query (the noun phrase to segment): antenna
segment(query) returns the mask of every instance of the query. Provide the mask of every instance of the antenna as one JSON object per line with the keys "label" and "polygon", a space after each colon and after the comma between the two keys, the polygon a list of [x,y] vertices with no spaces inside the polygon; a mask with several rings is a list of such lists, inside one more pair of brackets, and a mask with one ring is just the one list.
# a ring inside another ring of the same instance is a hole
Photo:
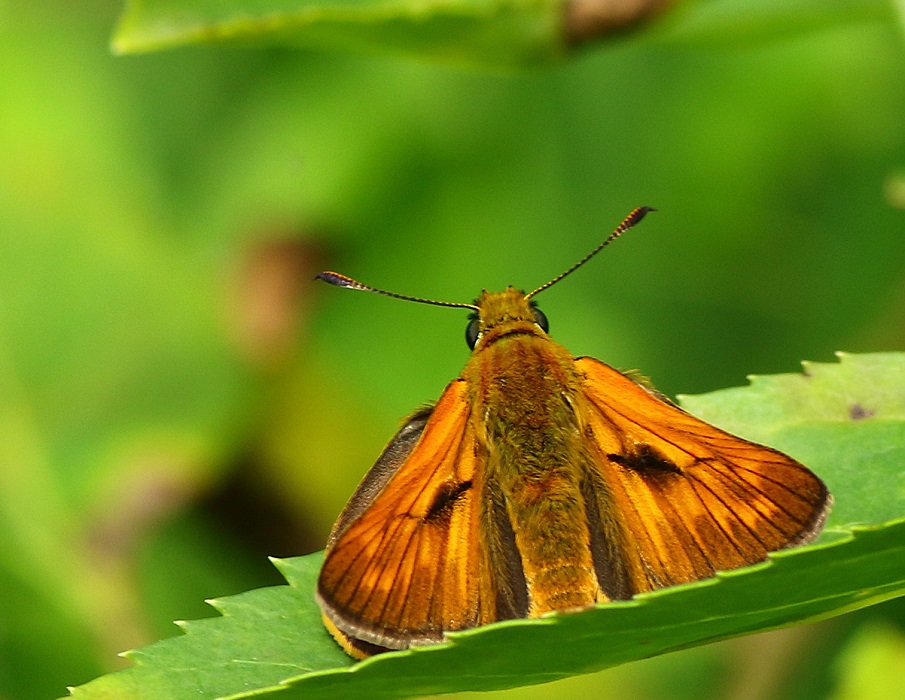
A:
{"label": "antenna", "polygon": [[437,306],[472,309],[479,312],[479,308],[473,304],[453,302],[446,302],[411,296],[396,293],[384,290],[361,283],[347,276],[334,272],[328,271],[324,271],[315,276],[315,279],[319,279],[335,286],[371,292],[398,299]]}
{"label": "antenna", "polygon": [[[324,271],[314,277],[335,286],[371,292],[398,299],[436,306],[456,308],[465,308],[480,312],[479,307],[474,304],[454,302],[446,302],[400,294],[381,289],[364,284],[342,274],[330,271]],[[543,285],[526,295],[524,299],[529,299],[565,278],[586,263],[610,243],[641,221],[648,213],[657,210],[651,207],[640,207],[633,210],[605,240],[593,250],[567,270]]]}
{"label": "antenna", "polygon": [[552,286],[560,281],[575,271],[586,263],[610,243],[634,226],[642,221],[646,214],[657,210],[653,208],[644,206],[634,209],[604,241],[593,250],[567,270],[543,285],[526,295],[526,299],[530,298]]}

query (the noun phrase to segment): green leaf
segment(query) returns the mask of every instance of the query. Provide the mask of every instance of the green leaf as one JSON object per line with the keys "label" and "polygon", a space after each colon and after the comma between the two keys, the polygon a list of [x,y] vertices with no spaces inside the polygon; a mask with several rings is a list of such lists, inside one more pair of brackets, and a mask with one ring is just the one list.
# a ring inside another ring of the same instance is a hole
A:
{"label": "green leaf", "polygon": [[267,44],[305,48],[405,54],[432,60],[487,66],[522,67],[555,63],[575,53],[574,48],[643,24],[672,5],[681,5],[659,33],[663,40],[674,42],[736,46],[741,42],[758,42],[854,23],[895,21],[895,12],[886,0],[847,0],[828,4],[823,0],[703,0],[680,3],[670,0],[615,3],[596,0],[435,0],[426,3],[418,0],[148,0],[129,0],[113,38],[113,50],[118,53],[142,52],[198,43]]}
{"label": "green leaf", "polygon": [[357,664],[346,658],[322,628],[313,592],[321,555],[276,561],[290,585],[257,590],[211,602],[223,617],[181,624],[186,634],[125,654],[137,665],[73,689],[72,696],[86,700],[137,698],[167,699],[232,697],[327,698],[400,698],[469,690],[491,690],[550,681],[728,637],[841,614],[905,594],[905,492],[901,474],[905,426],[905,354],[843,355],[840,364],[807,364],[805,374],[754,378],[751,386],[684,400],[693,411],[753,439],[766,439],[804,460],[828,482],[837,503],[824,534],[814,545],[775,553],[768,562],[691,584],[662,590],[578,613],[504,622],[453,635],[446,644],[379,656]]}
{"label": "green leaf", "polygon": [[661,10],[665,0],[649,0],[625,9],[605,6],[606,18],[578,19],[580,26],[570,30],[568,4],[563,0],[338,0],[255,0],[129,0],[113,39],[113,51],[120,53],[148,51],[191,43],[214,42],[272,44],[308,48],[399,53],[448,62],[497,66],[527,66],[554,62],[566,55],[570,38],[579,41],[621,30]]}
{"label": "green leaf", "polygon": [[261,2],[216,2],[212,0],[132,0],[128,4],[113,40],[114,51],[121,53],[144,51],[192,43],[219,41],[272,43],[308,48],[335,48],[349,50],[382,50],[410,52],[430,57],[491,63],[537,63],[554,57],[563,51],[558,38],[561,12],[559,0],[451,0],[426,4],[406,1],[350,0],[343,2],[300,2],[296,0],[272,0]]}

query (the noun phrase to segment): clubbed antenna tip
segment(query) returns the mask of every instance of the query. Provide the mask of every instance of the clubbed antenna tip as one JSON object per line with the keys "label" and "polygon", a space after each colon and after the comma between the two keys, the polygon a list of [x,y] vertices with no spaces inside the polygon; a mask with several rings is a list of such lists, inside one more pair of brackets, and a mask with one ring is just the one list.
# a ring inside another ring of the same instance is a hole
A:
{"label": "clubbed antenna tip", "polygon": [[315,276],[314,280],[321,280],[335,286],[344,287],[362,290],[368,290],[368,287],[344,275],[330,271],[323,271]]}

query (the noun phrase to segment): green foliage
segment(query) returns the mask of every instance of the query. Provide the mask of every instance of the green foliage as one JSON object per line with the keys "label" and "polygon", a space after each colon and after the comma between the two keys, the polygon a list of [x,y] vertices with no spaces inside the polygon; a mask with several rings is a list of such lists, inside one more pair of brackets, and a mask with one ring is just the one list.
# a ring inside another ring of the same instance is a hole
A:
{"label": "green foliage", "polygon": [[540,620],[507,622],[453,635],[449,644],[381,656],[349,668],[349,661],[323,629],[313,595],[320,555],[276,562],[290,585],[260,590],[211,602],[224,617],[181,624],[187,634],[126,655],[138,665],[72,691],[76,699],[151,698],[162,700],[199,697],[355,698],[360,697],[402,698],[461,691],[490,690],[550,681],[733,636],[836,615],[905,595],[905,485],[901,469],[905,443],[905,354],[845,356],[841,365],[806,365],[806,374],[756,378],[752,386],[691,398],[686,402],[718,424],[734,423],[746,437],[783,436],[794,456],[808,455],[808,464],[827,481],[837,502],[822,539],[814,545],[774,554],[768,563],[724,574],[714,579],[642,595],[629,602],[607,604],[583,613],[554,615]]}
{"label": "green foliage", "polygon": [[294,0],[273,0],[269,2],[231,2],[148,0],[132,0],[120,23],[114,42],[114,50],[123,53],[176,46],[184,43],[211,42],[275,43],[303,48],[318,48],[392,51],[457,62],[527,65],[549,61],[564,52],[564,43],[560,38],[562,20],[559,0],[454,0],[427,4],[408,1],[358,0],[336,3],[311,3]]}
{"label": "green foliage", "polygon": [[[426,3],[416,0],[346,0],[339,2],[308,0],[128,0],[112,44],[118,53],[149,51],[196,43],[224,43],[236,45],[277,45],[311,49],[346,50],[403,54],[427,60],[495,67],[522,68],[555,63],[575,55],[575,48],[589,41],[600,41],[651,19],[672,4],[679,5],[655,35],[660,39],[735,46],[740,42],[754,42],[860,22],[891,21],[895,16],[885,0],[850,0],[828,3],[817,0],[763,0],[753,3],[743,0],[701,0],[679,3],[658,0],[630,3],[596,3],[592,0],[442,0]],[[584,26],[574,8],[587,6],[603,14],[599,26]]]}
{"label": "green foliage", "polygon": [[890,4],[881,0],[848,0],[830,3],[819,0],[760,0],[753,2],[746,0],[701,0],[692,4],[670,31],[669,38],[675,41],[690,41],[697,45],[703,44],[726,47],[750,46],[759,42],[775,40],[779,37],[791,37],[841,26],[863,23],[896,21],[894,9]]}

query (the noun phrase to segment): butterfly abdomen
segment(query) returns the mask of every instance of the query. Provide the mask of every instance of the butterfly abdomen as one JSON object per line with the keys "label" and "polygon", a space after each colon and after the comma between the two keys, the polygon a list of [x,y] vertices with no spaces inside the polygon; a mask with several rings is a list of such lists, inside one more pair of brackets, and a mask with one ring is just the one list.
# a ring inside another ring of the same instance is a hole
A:
{"label": "butterfly abdomen", "polygon": [[532,334],[511,334],[484,348],[470,367],[476,412],[484,418],[488,481],[501,491],[494,496],[503,503],[523,571],[528,601],[529,618],[549,612],[586,606],[596,602],[598,589],[590,550],[587,512],[581,493],[581,472],[573,467],[581,458],[581,434],[569,399],[578,382],[566,350],[546,337],[540,338]]}

